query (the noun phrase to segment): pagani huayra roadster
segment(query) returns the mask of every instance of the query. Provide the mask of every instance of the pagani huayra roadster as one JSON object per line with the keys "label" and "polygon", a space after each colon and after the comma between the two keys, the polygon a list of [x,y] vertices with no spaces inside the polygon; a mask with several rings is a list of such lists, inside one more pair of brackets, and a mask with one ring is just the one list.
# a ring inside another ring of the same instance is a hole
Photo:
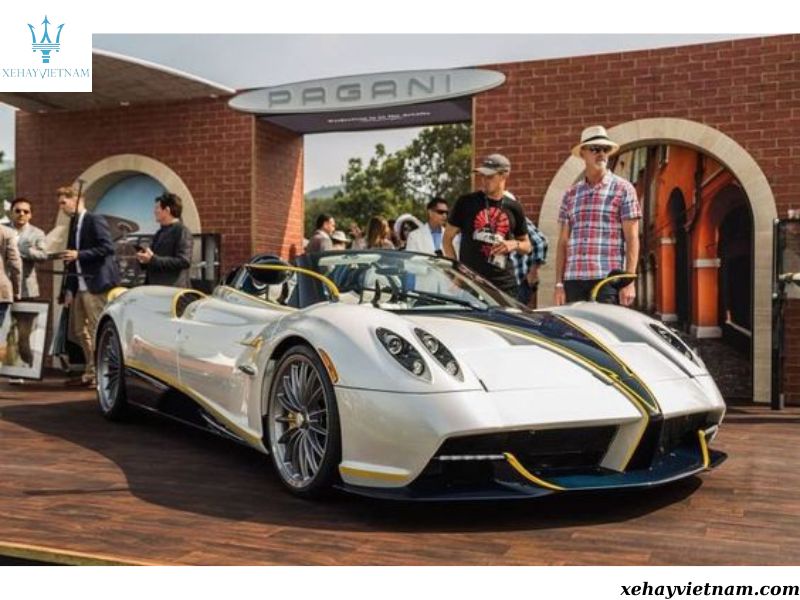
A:
{"label": "pagani huayra roadster", "polygon": [[98,395],[101,412],[110,419],[120,418],[132,407],[154,411],[233,439],[269,454],[280,479],[297,496],[316,496],[334,487],[369,496],[402,499],[473,499],[533,497],[569,491],[654,486],[694,475],[717,465],[726,456],[709,448],[725,412],[724,401],[699,356],[662,323],[627,308],[588,301],[536,312],[523,307],[465,267],[449,259],[408,252],[362,250],[303,255],[290,265],[273,256],[259,256],[229,274],[210,296],[194,290],[154,286],[139,287],[119,293],[106,307],[97,330]]}

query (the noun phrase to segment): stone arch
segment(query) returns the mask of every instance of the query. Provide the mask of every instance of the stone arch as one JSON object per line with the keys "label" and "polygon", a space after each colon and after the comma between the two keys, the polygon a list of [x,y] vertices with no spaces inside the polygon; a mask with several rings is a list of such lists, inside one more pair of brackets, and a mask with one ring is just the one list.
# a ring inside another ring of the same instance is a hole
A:
{"label": "stone arch", "polygon": [[[87,209],[91,210],[97,202],[110,187],[126,177],[136,174],[148,175],[163,185],[165,189],[180,196],[183,203],[182,222],[195,234],[202,232],[200,217],[192,194],[181,178],[168,166],[150,157],[134,154],[119,154],[102,159],[91,166],[78,177],[84,181],[83,192]],[[59,209],[55,226],[63,229],[63,239],[66,243],[66,231],[69,220]],[[55,302],[61,286],[61,276],[57,274],[54,278],[53,292],[54,306],[58,306]],[[53,315],[54,325],[61,311],[55,310]]]}
{"label": "stone arch", "polygon": [[[97,162],[82,173],[78,178],[84,181],[84,195],[87,209],[91,210],[96,203],[111,186],[123,179],[134,174],[145,174],[160,182],[167,190],[179,195],[183,202],[182,222],[195,234],[202,232],[200,217],[192,194],[180,177],[165,164],[146,156],[133,154],[121,154],[108,157]],[[56,227],[66,227],[69,219],[59,210],[56,221]]]}
{"label": "stone arch", "polygon": [[[631,146],[674,143],[691,147],[706,153],[729,169],[741,184],[749,201],[753,216],[754,239],[753,258],[753,390],[755,402],[768,402],[771,396],[771,355],[772,333],[771,329],[773,249],[773,221],[777,216],[775,198],[765,175],[751,155],[731,138],[715,129],[697,122],[675,118],[651,118],[627,122],[608,129],[609,136],[621,145],[622,149]],[[559,205],[564,192],[576,181],[583,171],[583,160],[570,156],[556,173],[545,195],[540,214],[540,228],[550,240],[557,240],[559,228],[557,221]],[[551,302],[555,273],[551,267],[540,270],[541,289],[540,306]]]}
{"label": "stone arch", "polygon": [[[111,186],[128,176],[136,174],[148,175],[163,185],[165,189],[180,196],[183,202],[182,222],[195,234],[202,232],[201,223],[198,210],[193,197],[189,189],[180,177],[169,167],[163,163],[147,156],[134,154],[119,154],[102,159],[83,172],[79,178],[84,181],[84,192],[87,208],[91,209]],[[59,213],[58,224],[67,224],[66,217]]]}

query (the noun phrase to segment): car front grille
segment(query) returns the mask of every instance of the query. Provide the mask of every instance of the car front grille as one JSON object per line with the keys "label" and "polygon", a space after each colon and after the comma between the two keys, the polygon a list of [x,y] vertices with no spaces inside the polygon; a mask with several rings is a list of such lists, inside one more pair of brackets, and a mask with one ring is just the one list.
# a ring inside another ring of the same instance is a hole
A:
{"label": "car front grille", "polygon": [[638,447],[626,470],[646,469],[650,467],[654,460],[671,452],[682,445],[698,445],[697,432],[712,426],[715,422],[709,413],[696,413],[665,419],[661,417],[652,418]]}
{"label": "car front grille", "polygon": [[611,426],[520,431],[462,436],[449,439],[444,442],[435,457],[482,455],[502,455],[507,452],[512,454],[530,470],[575,469],[596,467],[602,459],[618,428]]}

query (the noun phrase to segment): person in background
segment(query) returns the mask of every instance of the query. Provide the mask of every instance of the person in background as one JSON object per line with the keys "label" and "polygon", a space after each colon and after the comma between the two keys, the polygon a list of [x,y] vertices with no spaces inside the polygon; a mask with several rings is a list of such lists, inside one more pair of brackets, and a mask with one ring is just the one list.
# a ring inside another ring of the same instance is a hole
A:
{"label": "person in background", "polygon": [[17,243],[17,235],[14,230],[4,225],[0,225],[0,325],[4,322],[8,315],[11,304],[20,299],[22,279],[22,264]]}
{"label": "person in background", "polygon": [[432,198],[427,204],[427,222],[421,227],[413,231],[409,234],[405,250],[443,256],[442,248],[443,238],[449,210],[447,202],[442,198]]}
{"label": "person in background", "polygon": [[392,244],[395,249],[401,248],[402,242],[401,243],[399,228],[396,227],[397,219],[392,218],[387,220],[387,222],[389,229],[389,235],[388,239]]}
{"label": "person in background", "polygon": [[366,239],[366,244],[367,248],[389,249],[394,249],[395,247],[391,240],[391,230],[386,219],[380,216],[373,216],[368,223]]}
{"label": "person in background", "polygon": [[85,208],[84,199],[73,186],[63,186],[57,190],[58,204],[63,213],[71,219],[66,250],[59,256],[66,263],[65,283],[58,301],[70,309],[70,327],[74,337],[79,340],[85,357],[85,371],[80,380],[82,384],[95,388],[97,384],[95,367],[94,338],[98,320],[106,304],[108,291],[120,283],[120,274],[114,256],[114,246],[108,225],[104,217],[90,213]]}
{"label": "person in background", "polygon": [[191,287],[190,270],[193,246],[192,232],[179,220],[182,214],[182,200],[177,194],[165,193],[155,199],[154,216],[160,227],[154,236],[150,247],[139,247],[136,258],[146,271],[145,285],[161,285],[187,288]]}
{"label": "person in background", "polygon": [[525,222],[532,248],[532,252],[528,254],[522,254],[516,251],[510,255],[518,285],[517,300],[528,307],[535,308],[535,295],[538,289],[538,272],[541,265],[545,264],[548,248],[547,239],[530,219],[526,217]]}
{"label": "person in background", "polygon": [[[639,221],[642,215],[634,185],[611,172],[608,167],[608,158],[618,150],[619,145],[610,139],[604,127],[592,126],[583,130],[579,144],[572,149],[573,155],[582,158],[585,164],[585,177],[564,193],[558,217],[560,227],[555,267],[556,281],[554,295],[554,305],[590,299],[591,290],[600,281],[616,270],[636,274],[639,252]],[[635,298],[635,281],[617,291],[607,284],[598,292],[598,302],[615,303],[630,306]]]}
{"label": "person in background", "polygon": [[322,213],[316,218],[316,229],[305,249],[306,253],[315,253],[327,251],[332,249],[331,234],[336,230],[336,223],[334,217],[328,214]]}
{"label": "person in background", "polygon": [[394,225],[394,239],[398,240],[396,248],[401,250],[406,248],[409,235],[424,224],[415,216],[409,213],[404,213],[397,218]]}
{"label": "person in background", "polygon": [[345,232],[340,230],[336,230],[331,234],[332,248],[334,250],[346,250],[348,247],[351,241],[347,236]]}
{"label": "person in background", "polygon": [[[532,250],[527,254],[516,252],[509,253],[509,259],[512,264],[518,287],[517,300],[524,305],[535,308],[534,297],[538,289],[538,271],[540,266],[545,264],[548,248],[548,243],[547,239],[530,219],[526,215],[525,224]],[[511,200],[516,200],[513,193],[506,190],[504,196]]]}
{"label": "person in background", "polygon": [[350,225],[348,230],[352,239],[351,249],[356,250],[362,250],[366,248],[366,239],[362,230],[357,223],[353,222]]}
{"label": "person in background", "polygon": [[[40,295],[36,267],[36,263],[48,260],[48,255],[46,249],[44,232],[30,223],[32,216],[32,204],[25,198],[20,197],[13,200],[10,209],[11,222],[17,233],[17,241],[20,257],[22,261],[22,275],[20,300],[36,300]],[[20,312],[15,314],[18,332],[18,344],[20,360],[29,366],[33,365],[34,356],[30,344],[30,337],[36,316],[32,313]],[[15,380],[16,384],[25,380]]]}

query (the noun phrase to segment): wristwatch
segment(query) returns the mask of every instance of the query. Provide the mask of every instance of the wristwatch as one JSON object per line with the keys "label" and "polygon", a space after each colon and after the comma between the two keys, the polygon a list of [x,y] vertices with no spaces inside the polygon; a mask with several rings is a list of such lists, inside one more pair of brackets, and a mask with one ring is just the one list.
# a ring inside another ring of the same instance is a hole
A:
{"label": "wristwatch", "polygon": [[556,282],[555,285],[556,288],[564,288],[564,286],[563,282]]}

